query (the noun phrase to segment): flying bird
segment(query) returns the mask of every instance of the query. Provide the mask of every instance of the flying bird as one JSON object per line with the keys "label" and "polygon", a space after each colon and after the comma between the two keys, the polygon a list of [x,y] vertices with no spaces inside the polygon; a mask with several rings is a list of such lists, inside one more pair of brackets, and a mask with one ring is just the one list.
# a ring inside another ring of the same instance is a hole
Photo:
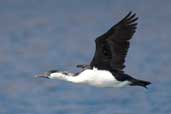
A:
{"label": "flying bird", "polygon": [[84,69],[77,73],[72,73],[61,71],[55,70],[51,70],[47,72],[37,75],[35,76],[37,77],[41,77],[51,79],[58,79],[67,81],[80,84],[85,84],[98,87],[115,87],[134,86],[140,86],[146,88],[152,82],[137,79],[125,73],[123,69],[124,69],[125,65],[125,60],[130,44],[130,40],[133,36],[136,30],[137,26],[137,22],[138,18],[135,13],[129,12],[124,18],[115,25],[110,28],[107,32],[100,36],[96,38],[95,42],[96,46],[96,48],[94,56],[92,60],[89,65],[77,65],[77,67]]}

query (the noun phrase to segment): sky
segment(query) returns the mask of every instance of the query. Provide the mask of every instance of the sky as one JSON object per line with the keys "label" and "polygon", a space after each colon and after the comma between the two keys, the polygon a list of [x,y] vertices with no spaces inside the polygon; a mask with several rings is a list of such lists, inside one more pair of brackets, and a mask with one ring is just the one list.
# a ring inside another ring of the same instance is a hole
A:
{"label": "sky", "polygon": [[[0,87],[0,113],[7,114],[49,114],[107,114],[105,113],[114,114],[167,114],[171,113],[171,91],[170,93],[171,79],[170,73],[171,65],[171,55],[170,51],[171,33],[171,22],[171,1],[167,0],[163,1],[159,0],[143,0],[139,1],[135,0],[128,1],[128,0],[67,0],[0,0]],[[53,69],[75,72],[80,70],[74,67],[77,64],[89,64],[94,54],[95,45],[94,40],[105,32],[125,16],[130,11],[136,13],[139,18],[138,23],[138,28],[131,41],[131,45],[126,60],[126,65],[125,72],[126,72],[134,77],[151,81],[152,83],[147,90],[137,87],[128,87],[120,89],[102,88],[98,88],[82,85],[78,85],[58,80],[36,79],[34,75]]]}

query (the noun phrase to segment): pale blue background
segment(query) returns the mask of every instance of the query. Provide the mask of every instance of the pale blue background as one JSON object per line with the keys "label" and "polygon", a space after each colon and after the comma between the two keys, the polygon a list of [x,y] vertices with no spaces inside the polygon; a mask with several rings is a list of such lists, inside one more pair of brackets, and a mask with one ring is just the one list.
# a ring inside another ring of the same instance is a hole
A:
{"label": "pale blue background", "polygon": [[[171,0],[84,0],[0,0],[0,113],[3,114],[171,114],[171,93],[170,89],[171,83],[171,77],[170,73],[171,67]],[[38,79],[34,78],[34,75],[52,69],[75,71],[79,71],[73,66],[78,63],[89,63],[94,53],[94,39],[105,32],[113,25],[126,15],[129,11],[133,11],[140,17],[138,21],[139,23],[137,31],[134,37],[131,41],[131,47],[127,59],[125,71],[135,77],[152,81],[153,84],[147,90],[137,87],[129,87],[121,89],[98,88],[82,85],[77,85],[66,82],[56,80]]]}

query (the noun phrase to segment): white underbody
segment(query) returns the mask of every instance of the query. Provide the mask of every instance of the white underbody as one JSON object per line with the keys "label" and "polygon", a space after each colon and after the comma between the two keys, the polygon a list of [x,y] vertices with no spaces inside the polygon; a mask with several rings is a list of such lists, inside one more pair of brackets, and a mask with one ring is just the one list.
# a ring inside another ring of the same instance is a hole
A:
{"label": "white underbody", "polygon": [[75,83],[86,84],[98,87],[123,87],[130,84],[130,82],[128,81],[120,81],[116,80],[114,76],[109,71],[103,70],[99,70],[95,68],[91,69],[87,69],[82,72],[77,76],[73,76],[72,74],[68,75],[63,74],[59,72],[55,73],[53,73],[48,77],[51,79],[59,79],[69,81]]}

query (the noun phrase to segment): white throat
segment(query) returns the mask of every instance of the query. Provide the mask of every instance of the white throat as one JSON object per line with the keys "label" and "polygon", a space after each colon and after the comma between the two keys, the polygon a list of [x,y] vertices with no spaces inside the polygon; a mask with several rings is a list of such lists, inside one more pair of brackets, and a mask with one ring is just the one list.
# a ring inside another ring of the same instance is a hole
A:
{"label": "white throat", "polygon": [[86,84],[99,87],[123,87],[130,84],[130,82],[126,81],[117,81],[113,75],[109,71],[103,70],[99,70],[96,68],[92,68],[94,69],[87,69],[82,72],[76,76],[73,75],[75,74],[69,73],[70,74],[66,74],[59,72],[53,73],[48,77],[51,79],[58,79],[68,81],[75,83],[79,83]]}

